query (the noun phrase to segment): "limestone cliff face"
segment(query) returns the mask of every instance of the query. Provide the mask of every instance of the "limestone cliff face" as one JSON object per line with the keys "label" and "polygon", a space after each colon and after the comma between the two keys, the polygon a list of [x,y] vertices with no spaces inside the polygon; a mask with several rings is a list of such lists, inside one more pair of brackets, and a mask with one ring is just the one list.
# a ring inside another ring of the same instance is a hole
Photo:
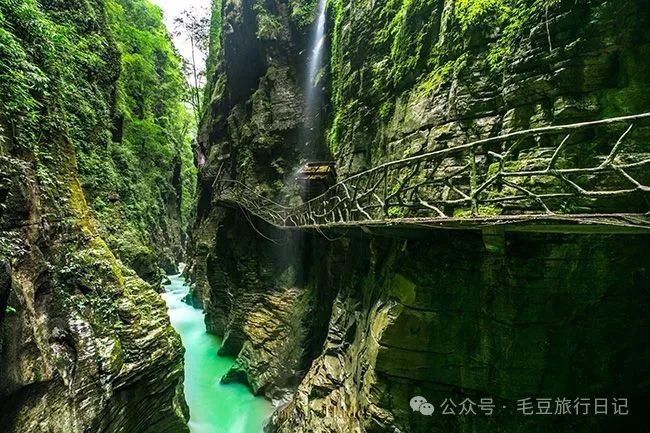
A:
{"label": "limestone cliff face", "polygon": [[[333,116],[328,143],[337,153],[340,170],[348,173],[371,167],[385,161],[465,143],[480,138],[552,124],[561,124],[645,112],[650,106],[648,83],[639,72],[647,68],[650,39],[644,30],[650,22],[650,14],[644,2],[636,0],[615,1],[593,0],[564,1],[478,2],[435,0],[420,2],[382,2],[362,1],[350,3],[343,0],[333,2],[332,94]],[[511,7],[507,13],[500,7]]]}
{"label": "limestone cliff face", "polygon": [[[24,2],[0,3],[0,32],[3,41],[0,71],[0,293],[0,430],[9,433],[157,432],[179,433],[188,431],[186,420],[188,415],[183,396],[183,347],[167,316],[166,307],[155,288],[118,260],[103,238],[86,198],[78,168],[81,145],[87,150],[97,144],[96,137],[110,135],[110,129],[104,128],[105,110],[92,111],[76,98],[81,96],[100,105],[108,99],[119,74],[118,54],[105,23],[105,2]],[[92,39],[94,51],[81,54],[76,50],[80,33]],[[85,69],[84,61],[97,61],[94,68]],[[86,131],[91,131],[82,143],[75,140]]]}
{"label": "limestone cliff face", "polygon": [[[641,431],[644,425],[642,409],[626,418],[525,418],[516,412],[518,398],[588,395],[627,395],[635,408],[647,406],[647,386],[638,380],[648,359],[647,336],[634,331],[648,327],[648,258],[641,253],[647,243],[647,236],[637,237],[507,234],[505,255],[494,255],[485,251],[480,234],[423,232],[388,238],[376,237],[335,242],[317,241],[319,252],[307,272],[337,293],[321,354],[314,361],[289,405],[275,415],[273,432],[401,432],[592,431]],[[466,397],[477,403],[484,397],[492,397],[497,407],[494,416],[442,416],[440,407],[446,398],[459,405]],[[408,403],[413,396],[423,396],[437,407],[433,418],[412,411]]]}
{"label": "limestone cliff face", "polygon": [[225,337],[221,354],[239,356],[237,365],[225,380],[240,379],[250,384],[256,392],[279,396],[279,390],[295,379],[294,371],[304,367],[303,353],[306,299],[310,292],[293,284],[302,266],[292,252],[300,239],[278,233],[270,235],[282,237],[276,248],[268,249],[268,241],[255,233],[257,222],[247,221],[236,209],[222,209],[213,201],[219,198],[216,180],[230,179],[251,184],[261,193],[283,200],[287,193],[283,187],[292,176],[301,159],[299,137],[303,119],[303,72],[300,66],[306,62],[307,25],[315,3],[275,1],[225,1],[222,8],[221,51],[218,57],[209,107],[201,129],[198,160],[206,159],[201,170],[197,217],[190,245],[190,261],[187,271],[193,282],[191,301],[205,307],[208,330]]}
{"label": "limestone cliff face", "polygon": [[[478,232],[382,231],[359,236],[353,232],[321,233],[278,230],[220,201],[228,180],[240,182],[275,201],[291,201],[291,169],[300,159],[298,131],[303,111],[300,79],[305,67],[299,60],[307,38],[297,25],[296,2],[226,2],[222,10],[222,48],[214,75],[213,97],[202,130],[200,151],[204,157],[197,223],[192,234],[192,262],[188,271],[194,283],[194,301],[206,307],[208,329],[224,337],[223,354],[237,355],[237,364],[225,379],[246,382],[257,392],[276,398],[291,391],[288,404],[276,412],[269,430],[282,433],[369,432],[503,432],[642,431],[642,411],[625,418],[530,419],[516,416],[516,400],[527,397],[553,398],[626,394],[636,407],[647,405],[647,375],[638,379],[650,357],[647,336],[633,330],[646,328],[650,261],[642,252],[648,236],[506,234],[504,254],[488,254]],[[327,145],[343,176],[388,161],[518,129],[649,111],[648,84],[638,72],[648,66],[648,8],[639,0],[566,2],[356,1],[329,2],[330,64],[322,73],[329,100],[322,112],[328,118]],[[410,411],[409,399],[419,394],[439,405],[445,399],[493,397],[497,405],[509,407],[489,418],[426,416]],[[273,28],[276,39],[268,40],[261,29]],[[244,57],[249,66],[241,73]]]}
{"label": "limestone cliff face", "polygon": [[0,422],[8,433],[39,432],[186,432],[183,392],[182,346],[167,317],[164,303],[154,289],[118,262],[103,240],[98,235],[76,175],[74,155],[68,143],[62,143],[58,178],[65,186],[53,190],[38,184],[32,165],[21,158],[6,156],[0,157],[0,190],[2,196],[0,218],[0,327]]}

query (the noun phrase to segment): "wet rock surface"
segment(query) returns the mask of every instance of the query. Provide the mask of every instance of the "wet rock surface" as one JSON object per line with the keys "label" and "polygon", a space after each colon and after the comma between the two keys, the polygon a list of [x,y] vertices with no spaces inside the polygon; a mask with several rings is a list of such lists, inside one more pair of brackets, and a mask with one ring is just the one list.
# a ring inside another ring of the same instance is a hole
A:
{"label": "wet rock surface", "polygon": [[[278,409],[269,429],[281,433],[382,432],[504,432],[643,431],[642,411],[628,417],[524,418],[512,411],[489,417],[425,416],[410,409],[409,400],[418,394],[439,405],[444,399],[491,398],[513,409],[520,397],[567,398],[627,395],[633,407],[646,407],[648,378],[644,368],[650,359],[647,335],[636,330],[647,329],[649,262],[644,250],[648,236],[505,234],[502,250],[489,254],[479,232],[428,232],[358,235],[342,230],[335,233],[280,231],[222,200],[220,179],[235,180],[276,201],[291,203],[292,169],[299,160],[300,77],[306,63],[298,61],[306,40],[297,25],[294,3],[268,2],[256,7],[247,3],[225,2],[221,52],[209,112],[203,122],[200,146],[208,157],[202,169],[198,219],[192,234],[188,273],[194,285],[192,301],[205,307],[208,330],[225,338],[221,354],[237,356],[237,363],[223,381],[241,381],[268,397],[290,396],[288,404]],[[647,84],[639,73],[647,64],[649,13],[642,1],[606,1],[528,2],[512,15],[529,17],[504,30],[492,10],[466,27],[453,1],[434,0],[419,2],[332,1],[329,8],[331,66],[322,72],[329,102],[322,110],[328,117],[327,144],[342,177],[388,161],[521,129],[650,111]],[[256,56],[246,88],[233,82],[237,51]],[[534,167],[547,157],[542,148],[522,156],[522,166]],[[643,154],[647,128],[639,131],[638,154]]]}
{"label": "wet rock surface", "polygon": [[61,191],[55,203],[39,188],[29,165],[18,159],[4,157],[0,160],[3,184],[9,191],[0,220],[0,236],[2,265],[0,292],[4,315],[0,316],[0,422],[6,432],[118,432],[184,432],[187,413],[183,400],[182,346],[177,335],[170,326],[164,303],[154,289],[117,261],[97,232],[91,219],[72,165],[62,167],[70,186],[68,191]]}
{"label": "wet rock surface", "polygon": [[[291,402],[275,415],[273,432],[331,432],[364,431],[372,432],[489,431],[554,431],[641,431],[644,422],[641,410],[627,417],[537,417],[525,418],[516,412],[518,398],[575,398],[582,395],[627,395],[631,406],[639,408],[648,403],[644,384],[638,380],[644,364],[650,359],[646,336],[634,331],[649,326],[646,311],[650,302],[646,287],[650,279],[648,258],[640,255],[648,237],[633,237],[507,234],[505,255],[490,254],[484,249],[480,235],[455,233],[420,236],[416,239],[385,239],[355,240],[346,245],[334,244],[331,251],[344,255],[347,265],[335,271],[342,274],[338,284],[327,289],[337,291],[322,353],[314,360]],[[420,395],[435,403],[437,412],[446,398],[459,403],[468,397],[478,403],[482,397],[493,398],[498,409],[493,417],[424,416],[409,407],[410,398]],[[311,265],[317,267],[332,256],[325,255]]]}
{"label": "wet rock surface", "polygon": [[[4,433],[185,433],[189,431],[183,393],[183,349],[179,338],[170,324],[164,302],[156,291],[161,279],[157,259],[138,270],[156,286],[147,283],[112,251],[88,201],[97,198],[84,189],[81,167],[91,150],[105,150],[111,135],[110,124],[120,66],[118,51],[109,29],[104,2],[6,2],[0,5],[2,43],[0,133],[0,430]],[[114,168],[107,160],[93,160],[93,167]],[[177,207],[170,197],[170,214]],[[172,242],[175,229],[168,228]]]}

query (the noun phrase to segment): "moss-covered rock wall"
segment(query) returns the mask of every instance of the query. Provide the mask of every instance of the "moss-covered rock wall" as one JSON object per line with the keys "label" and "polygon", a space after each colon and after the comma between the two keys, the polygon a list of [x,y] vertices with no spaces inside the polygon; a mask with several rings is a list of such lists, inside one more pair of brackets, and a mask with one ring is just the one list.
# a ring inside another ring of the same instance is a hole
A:
{"label": "moss-covered rock wall", "polygon": [[[329,241],[316,234],[305,278],[313,293],[327,292],[335,297],[321,354],[313,361],[291,402],[277,413],[273,423],[275,432],[505,432],[642,431],[645,424],[643,408],[647,405],[647,375],[643,366],[650,360],[647,334],[637,332],[648,327],[649,260],[643,253],[648,236],[597,236],[510,233],[505,236],[505,254],[488,253],[480,233],[418,231],[389,237],[375,236]],[[606,396],[610,403],[624,395],[629,401],[629,416],[593,416],[593,406],[589,416],[525,416],[516,410],[520,399],[552,399],[552,413],[556,411],[556,399],[574,399],[586,396]],[[410,399],[420,395],[436,406],[431,418],[411,409]],[[488,397],[496,407],[492,416],[483,415],[477,404]],[[478,415],[461,414],[461,402],[470,398]],[[453,401],[455,415],[441,414],[445,399]],[[319,302],[313,308],[325,308]]]}
{"label": "moss-covered rock wall", "polygon": [[646,5],[638,0],[615,1],[580,0],[575,2],[544,0],[506,0],[484,1],[444,0],[424,1],[348,2],[342,0],[331,2],[332,32],[332,117],[329,132],[329,144],[344,174],[365,169],[386,161],[447,147],[515,130],[641,113],[650,110],[648,85],[641,71],[647,70],[650,41],[645,30],[650,19]]}
{"label": "moss-covered rock wall", "polygon": [[249,184],[260,193],[283,200],[291,196],[286,189],[301,161],[300,129],[303,125],[304,91],[303,87],[304,71],[302,65],[306,63],[309,16],[315,2],[255,1],[225,1],[218,16],[221,31],[213,32],[213,38],[219,38],[220,44],[211,44],[219,50],[211,55],[215,66],[207,73],[213,78],[207,87],[210,92],[206,111],[201,125],[198,145],[199,189],[197,196],[197,217],[190,244],[190,263],[187,270],[194,280],[193,296],[197,304],[201,304],[202,293],[207,284],[205,264],[222,217],[212,202],[217,190],[216,179],[228,178]]}
{"label": "moss-covered rock wall", "polygon": [[[142,208],[130,209],[134,214],[125,214],[123,206],[138,204],[137,196],[124,196],[135,191],[121,181],[152,174],[146,167],[131,164],[128,145],[121,141],[114,120],[120,112],[118,106],[124,69],[119,66],[125,54],[116,44],[106,1],[0,1],[0,431],[11,433],[38,432],[74,433],[89,432],[187,432],[187,409],[183,400],[183,348],[167,317],[165,305],[157,291],[160,282],[157,256],[151,260],[152,274],[143,273],[155,286],[146,282],[128,266],[134,263],[119,248],[120,230],[150,218],[168,218],[160,226],[179,220],[175,210],[165,215],[164,206],[177,207],[163,192],[175,191],[173,165],[159,167],[160,195],[153,200],[163,208],[160,213],[142,212]],[[155,251],[157,246],[147,245],[146,231],[157,223],[150,221],[136,227],[133,242]],[[163,238],[157,247],[170,249],[178,246],[175,238]],[[97,217],[109,213],[114,217],[98,222]],[[152,19],[161,27],[159,10]],[[128,166],[138,173],[123,172]]]}
{"label": "moss-covered rock wall", "polygon": [[[206,307],[208,329],[224,337],[224,353],[238,356],[236,366],[224,379],[246,382],[257,392],[288,401],[274,416],[272,432],[420,432],[643,431],[642,409],[627,417],[524,418],[513,412],[519,398],[567,398],[627,395],[635,409],[647,405],[647,376],[638,378],[648,360],[647,337],[634,331],[647,328],[649,260],[642,252],[648,236],[505,234],[503,254],[488,254],[479,232],[371,231],[360,238],[353,230],[323,233],[275,230],[222,198],[229,181],[241,182],[258,194],[289,204],[295,199],[293,168],[301,161],[299,130],[304,109],[300,81],[305,72],[310,11],[292,1],[224,2],[221,11],[221,46],[213,72],[213,96],[201,130],[198,219],[192,233],[190,276],[194,284],[193,301]],[[321,112],[327,121],[326,143],[342,177],[384,162],[515,130],[649,111],[648,85],[641,72],[647,68],[649,10],[642,1],[433,0],[335,1],[328,2],[329,64],[320,74],[327,101]],[[409,399],[419,394],[440,405],[441,400],[491,397],[511,409],[491,417],[426,417],[409,409]],[[636,144],[643,154],[646,129],[639,129]]]}

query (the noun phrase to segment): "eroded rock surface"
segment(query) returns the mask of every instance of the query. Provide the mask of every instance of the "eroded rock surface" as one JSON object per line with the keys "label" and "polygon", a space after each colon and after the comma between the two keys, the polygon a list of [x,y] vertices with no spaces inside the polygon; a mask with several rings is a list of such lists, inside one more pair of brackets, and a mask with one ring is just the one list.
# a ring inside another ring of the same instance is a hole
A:
{"label": "eroded rock surface", "polygon": [[[183,347],[168,318],[166,307],[156,290],[120,261],[107,244],[87,200],[79,170],[81,150],[107,150],[98,144],[111,136],[110,122],[113,106],[103,105],[107,100],[115,105],[115,85],[119,75],[119,55],[106,20],[106,2],[45,2],[23,1],[0,3],[0,25],[2,60],[0,64],[0,287],[0,430],[4,433],[187,433],[188,411],[183,398]],[[94,167],[112,167],[108,161],[94,161]],[[158,266],[154,266],[156,284],[160,284]]]}
{"label": "eroded rock surface", "polygon": [[272,194],[281,200],[288,195],[282,186],[292,178],[301,158],[299,136],[303,121],[303,73],[299,68],[299,63],[306,63],[308,26],[315,2],[243,2],[225,1],[222,8],[221,51],[215,67],[209,113],[204,117],[200,135],[199,151],[206,156],[200,175],[200,186],[196,225],[191,236],[187,273],[191,278],[193,287],[187,299],[195,305],[205,307],[207,330],[225,338],[220,354],[238,356],[237,364],[224,381],[239,380],[249,384],[255,392],[278,398],[285,388],[296,381],[296,372],[306,368],[305,346],[308,307],[305,298],[314,296],[296,283],[300,278],[301,258],[293,255],[302,239],[270,230],[273,248],[268,249],[267,240],[258,237],[256,231],[267,232],[270,228],[248,220],[236,210],[223,209],[214,203],[218,198],[216,179],[228,178],[253,184],[262,193]]}
{"label": "eroded rock surface", "polygon": [[[579,395],[627,395],[632,406],[639,408],[648,403],[644,384],[637,380],[650,356],[646,346],[647,336],[634,331],[649,326],[646,310],[650,301],[646,287],[650,279],[648,258],[641,254],[648,237],[636,237],[508,234],[505,255],[490,254],[485,250],[480,235],[452,233],[393,239],[356,240],[332,245],[330,251],[311,265],[317,269],[332,255],[344,255],[346,265],[333,271],[341,274],[338,284],[327,288],[337,292],[323,350],[314,361],[289,405],[276,413],[273,432],[314,432],[547,431],[550,425],[553,431],[640,431],[644,423],[642,410],[623,418],[576,417],[526,418],[516,412],[517,400],[530,397],[575,399]],[[439,413],[444,399],[452,399],[458,405],[467,397],[477,403],[484,397],[493,398],[497,408],[493,417],[443,416]],[[409,402],[413,396],[423,396],[436,405],[437,416],[427,417],[410,409]]]}
{"label": "eroded rock surface", "polygon": [[96,231],[75,174],[73,159],[61,165],[61,176],[69,182],[69,189],[60,190],[55,201],[41,190],[29,165],[18,159],[1,157],[2,185],[8,191],[0,218],[0,243],[2,264],[0,301],[4,317],[0,316],[0,397],[0,421],[6,432],[119,432],[184,432],[187,413],[183,397],[182,346],[168,319],[164,303],[154,289],[118,262]]}
{"label": "eroded rock surface", "polygon": [[[224,338],[223,354],[237,355],[237,364],[224,380],[238,380],[273,398],[295,389],[288,404],[277,411],[269,430],[282,433],[417,432],[504,432],[643,431],[642,411],[626,418],[579,418],[527,419],[509,411],[488,418],[424,416],[411,411],[408,400],[419,394],[440,405],[441,400],[490,397],[512,409],[520,397],[553,398],[627,394],[635,407],[647,406],[647,372],[639,376],[650,359],[647,336],[634,330],[647,329],[648,281],[647,235],[598,235],[506,234],[502,253],[488,253],[479,232],[354,232],[278,231],[223,199],[224,180],[240,182],[268,198],[291,205],[293,169],[300,160],[301,77],[304,72],[305,31],[300,32],[298,2],[225,2],[223,7],[222,47],[215,71],[210,111],[203,122],[200,149],[205,154],[197,222],[192,234],[190,276],[195,285],[193,301],[206,307],[208,329]],[[329,101],[321,112],[328,119],[327,146],[343,177],[388,161],[516,130],[650,111],[649,88],[639,71],[647,69],[649,11],[642,1],[515,2],[506,22],[498,7],[506,2],[484,2],[498,8],[468,11],[460,6],[478,3],[449,1],[386,2],[334,0],[328,8],[330,66],[320,73]],[[541,148],[521,156],[522,167],[541,165],[547,153]],[[648,127],[640,126],[634,144],[637,155],[647,154]],[[241,81],[234,79],[241,53],[247,53],[252,63]]]}

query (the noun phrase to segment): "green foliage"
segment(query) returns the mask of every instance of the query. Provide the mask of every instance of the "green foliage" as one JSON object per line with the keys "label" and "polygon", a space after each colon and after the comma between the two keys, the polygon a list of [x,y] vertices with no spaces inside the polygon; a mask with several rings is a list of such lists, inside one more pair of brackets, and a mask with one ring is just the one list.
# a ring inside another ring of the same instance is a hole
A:
{"label": "green foliage", "polygon": [[[184,233],[188,232],[195,215],[197,187],[197,169],[195,165],[192,144],[192,139],[189,134],[184,141],[180,152],[181,162],[181,227]],[[188,117],[191,117],[190,113],[187,113]]]}
{"label": "green foliage", "polygon": [[[222,16],[221,14],[222,0],[212,0],[211,7],[211,14],[209,36],[208,56],[206,61],[207,83],[213,83],[213,75],[216,68],[218,56],[221,49],[221,34]],[[208,84],[206,88],[210,87]]]}
{"label": "green foliage", "polygon": [[379,111],[379,115],[381,120],[384,121],[388,121],[393,112],[395,105],[394,101],[392,99],[388,99],[381,104]]}
{"label": "green foliage", "polygon": [[516,41],[520,38],[522,29],[530,26],[533,20],[538,20],[541,14],[559,0],[456,0],[455,9],[455,15],[459,22],[463,31],[468,32],[475,28],[485,28],[500,29],[497,40],[490,48],[487,55],[490,66],[495,70],[499,70],[504,67],[516,46]]}
{"label": "green foliage", "polygon": [[[430,11],[434,9],[437,1],[433,0],[420,1],[402,0],[389,26],[377,35],[376,44],[382,44],[392,40],[390,55],[391,70],[389,76],[393,86],[400,88],[411,81],[421,68],[425,66],[437,37],[434,32],[435,24],[435,19],[431,19]],[[391,10],[384,8],[384,14]]]}
{"label": "green foliage", "polygon": [[440,65],[436,65],[432,71],[425,77],[420,80],[415,88],[417,93],[422,94],[428,94],[436,90],[443,81],[448,77],[458,73],[466,64],[468,57],[465,53],[453,61],[449,61]]}
{"label": "green foliage", "polygon": [[286,30],[279,18],[265,9],[263,2],[258,2],[253,6],[256,13],[257,21],[257,30],[256,35],[259,40],[276,40],[287,39]]}
{"label": "green foliage", "polygon": [[[9,140],[3,139],[3,151],[30,153],[35,164],[41,190],[50,195],[53,202],[69,200],[69,209],[84,210],[84,195],[76,191],[73,171],[78,168],[85,196],[102,226],[111,247],[151,248],[155,251],[180,244],[181,218],[187,224],[196,178],[190,141],[195,127],[184,103],[187,91],[180,60],[163,25],[161,11],[146,0],[108,0],[104,2],[72,2],[21,0],[0,0],[0,123],[5,135],[11,133]],[[184,209],[186,215],[180,216],[179,209]]]}
{"label": "green foliage", "polygon": [[204,100],[203,109],[204,113],[200,113],[200,117],[204,116],[206,110],[209,106],[215,92],[219,90],[218,85],[219,81],[215,75],[218,68],[218,61],[221,48],[221,35],[222,17],[221,13],[222,5],[222,0],[212,0],[211,7],[211,13],[209,34],[208,53],[206,64],[206,84],[204,87],[203,102]]}
{"label": "green foliage", "polygon": [[[397,97],[444,63],[434,64],[431,60],[438,39],[436,15],[437,0],[387,0],[360,16],[349,16],[350,9],[344,0],[334,0],[331,4],[334,26],[333,30],[331,66],[333,91],[332,95],[335,114],[328,137],[329,148],[334,154],[342,147],[337,141],[350,141],[348,134],[353,125],[357,124],[357,117],[363,112],[364,122],[387,122],[393,114]],[[349,29],[351,21],[359,31],[350,33]],[[376,125],[363,125],[366,130],[376,130]],[[359,108],[373,110],[372,114],[365,112]]]}
{"label": "green foliage", "polygon": [[346,98],[344,86],[342,82],[346,73],[348,68],[344,61],[344,52],[341,48],[343,44],[341,39],[346,17],[346,9],[342,0],[335,0],[330,3],[333,19],[333,23],[330,64],[332,76],[332,99],[335,109],[333,121],[327,132],[327,143],[333,155],[337,155],[340,149],[340,144],[343,138],[341,130],[347,122],[344,122],[344,118],[347,114],[342,108]]}
{"label": "green foliage", "polygon": [[499,21],[505,20],[509,10],[508,0],[456,0],[455,5],[455,14],[464,30],[467,30],[481,20],[487,18],[496,14]]}
{"label": "green foliage", "polygon": [[20,1],[14,0],[0,0],[0,111],[11,123],[15,132],[14,140],[19,145],[35,152],[44,152],[46,148],[37,146],[39,136],[58,130],[78,130],[87,139],[93,136],[101,120],[94,114],[108,108],[100,101],[96,101],[95,95],[103,93],[104,77],[96,75],[96,71],[102,69],[112,58],[111,47],[102,43],[103,35],[98,31],[91,30],[82,36],[67,20],[72,15],[85,15],[87,21],[98,20],[97,11],[86,5],[81,5],[68,11],[67,15],[53,8],[48,11],[33,0]]}
{"label": "green foliage", "polygon": [[[330,0],[330,10],[333,18],[331,67],[332,75],[332,99],[334,111],[328,134],[329,148],[334,153],[360,139],[355,133],[380,130],[392,120],[396,108],[410,98],[417,99],[428,96],[462,75],[469,65],[477,64],[489,66],[489,78],[499,79],[505,67],[529,29],[543,23],[547,9],[554,6],[559,0],[455,0],[443,2],[436,0],[388,0],[376,3],[361,0],[353,9],[345,0]],[[363,9],[362,15],[351,11]]]}
{"label": "green foliage", "polygon": [[290,0],[289,4],[291,9],[291,17],[294,23],[296,23],[297,27],[302,30],[307,28],[313,23],[316,16],[318,4],[318,0]]}
{"label": "green foliage", "polygon": [[396,206],[392,206],[387,208],[389,209],[387,210],[389,217],[394,218],[402,218],[406,217],[407,213],[406,209],[404,207]]}
{"label": "green foliage", "polygon": [[[107,0],[107,13],[110,26],[121,55],[121,73],[116,88],[116,121],[123,131],[120,140],[110,143],[108,155],[97,149],[85,153],[81,165],[86,189],[92,192],[92,206],[106,227],[112,227],[105,232],[109,242],[128,262],[139,255],[138,251],[146,250],[163,242],[178,242],[179,239],[169,238],[178,222],[173,220],[184,216],[170,214],[170,207],[180,199],[185,201],[177,205],[187,212],[194,193],[191,185],[196,180],[189,138],[194,129],[192,118],[184,104],[187,93],[187,87],[181,71],[181,60],[175,51],[163,22],[160,10],[145,0]],[[172,184],[173,173],[182,165],[180,184]],[[114,164],[106,164],[107,158]]]}

